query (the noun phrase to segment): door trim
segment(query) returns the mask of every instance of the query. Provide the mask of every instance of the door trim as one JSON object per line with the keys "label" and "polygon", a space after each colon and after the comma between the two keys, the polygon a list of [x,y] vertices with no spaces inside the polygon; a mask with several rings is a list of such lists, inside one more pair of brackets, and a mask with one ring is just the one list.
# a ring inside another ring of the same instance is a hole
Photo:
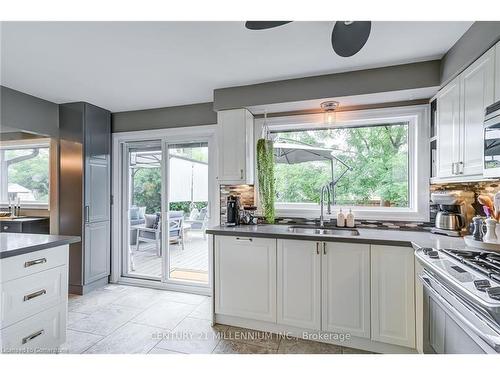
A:
{"label": "door trim", "polygon": [[113,199],[111,223],[112,231],[111,283],[133,284],[162,289],[181,291],[188,291],[201,294],[210,294],[213,277],[213,270],[210,253],[209,257],[209,279],[207,284],[202,286],[194,285],[190,286],[172,281],[165,283],[158,281],[142,280],[121,276],[122,256],[121,250],[123,238],[121,221],[122,203],[120,198],[122,194],[123,162],[121,155],[122,144],[126,142],[143,141],[154,139],[162,140],[162,144],[173,142],[197,140],[204,137],[209,143],[209,176],[208,180],[209,208],[209,226],[219,225],[219,216],[220,204],[218,196],[218,187],[216,179],[217,173],[217,124],[208,124],[208,125],[139,131],[112,133],[112,189]]}

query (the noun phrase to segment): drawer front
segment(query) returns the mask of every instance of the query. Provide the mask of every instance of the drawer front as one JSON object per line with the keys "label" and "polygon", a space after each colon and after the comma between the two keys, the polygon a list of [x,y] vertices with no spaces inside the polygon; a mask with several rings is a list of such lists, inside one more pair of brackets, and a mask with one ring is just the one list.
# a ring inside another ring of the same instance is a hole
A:
{"label": "drawer front", "polygon": [[22,224],[19,222],[0,222],[0,226],[1,232],[20,233],[22,232]]}
{"label": "drawer front", "polygon": [[0,346],[3,353],[55,353],[66,340],[66,326],[67,304],[61,304],[15,324],[0,331]]}
{"label": "drawer front", "polygon": [[0,274],[1,276],[0,283],[2,283],[56,267],[68,264],[69,245],[65,245],[61,246],[42,250],[26,254],[0,259]]}
{"label": "drawer front", "polygon": [[65,265],[18,279],[12,280],[8,282],[0,284],[0,296],[1,300],[0,315],[0,327],[6,327],[54,306],[67,302],[68,284],[68,269]]}

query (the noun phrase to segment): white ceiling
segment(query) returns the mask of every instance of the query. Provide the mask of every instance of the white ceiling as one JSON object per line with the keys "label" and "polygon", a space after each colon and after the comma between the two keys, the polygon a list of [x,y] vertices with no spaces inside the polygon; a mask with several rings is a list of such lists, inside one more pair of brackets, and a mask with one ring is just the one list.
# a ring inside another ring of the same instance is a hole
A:
{"label": "white ceiling", "polygon": [[371,34],[365,47],[353,57],[343,58],[336,55],[330,47],[333,22],[296,22],[267,31],[250,31],[244,28],[244,22],[3,22],[1,33],[1,84],[8,87],[58,103],[74,101],[87,101],[115,112],[213,101],[213,89],[290,78],[384,66],[440,58],[463,34],[470,26],[472,22],[373,22]]}

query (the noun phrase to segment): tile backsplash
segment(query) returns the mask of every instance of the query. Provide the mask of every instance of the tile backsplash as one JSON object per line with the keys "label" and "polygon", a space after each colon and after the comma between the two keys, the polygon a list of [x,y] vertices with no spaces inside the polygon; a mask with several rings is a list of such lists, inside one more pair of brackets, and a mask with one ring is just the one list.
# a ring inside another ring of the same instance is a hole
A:
{"label": "tile backsplash", "polygon": [[[231,194],[240,196],[241,202],[243,206],[253,206],[256,204],[255,195],[256,193],[253,185],[220,185],[220,215],[221,223],[226,223],[226,206],[227,196]],[[494,180],[490,181],[472,182],[437,184],[430,185],[430,192],[442,190],[458,190],[473,191],[476,197],[481,194],[494,194],[500,190],[500,180]],[[406,222],[385,220],[381,221],[369,220],[356,220],[356,225],[360,227],[375,228],[417,230],[427,230],[433,226],[432,213],[431,209],[431,221],[427,223],[417,222]],[[315,221],[310,218],[297,218],[277,217],[276,224],[285,224],[298,223],[311,224]],[[482,207],[476,202],[473,206],[476,211],[476,214],[483,215]]]}
{"label": "tile backsplash", "polygon": [[230,195],[236,195],[240,197],[241,204],[245,207],[246,206],[255,206],[255,190],[253,185],[220,185],[220,223],[223,224],[226,222],[227,204],[227,197]]}

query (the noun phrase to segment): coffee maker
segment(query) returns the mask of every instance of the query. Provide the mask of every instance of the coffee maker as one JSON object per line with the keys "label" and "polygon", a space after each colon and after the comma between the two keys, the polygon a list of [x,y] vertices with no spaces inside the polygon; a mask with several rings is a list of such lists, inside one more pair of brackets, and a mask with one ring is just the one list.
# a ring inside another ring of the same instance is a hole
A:
{"label": "coffee maker", "polygon": [[240,196],[230,195],[227,198],[227,206],[226,214],[227,218],[226,222],[226,226],[236,226],[240,224]]}
{"label": "coffee maker", "polygon": [[473,213],[473,209],[471,205],[474,199],[474,192],[452,191],[439,191],[431,194],[431,200],[438,208],[435,218],[435,224],[431,231],[433,233],[457,237],[463,235],[462,231],[466,227],[467,221]]}

